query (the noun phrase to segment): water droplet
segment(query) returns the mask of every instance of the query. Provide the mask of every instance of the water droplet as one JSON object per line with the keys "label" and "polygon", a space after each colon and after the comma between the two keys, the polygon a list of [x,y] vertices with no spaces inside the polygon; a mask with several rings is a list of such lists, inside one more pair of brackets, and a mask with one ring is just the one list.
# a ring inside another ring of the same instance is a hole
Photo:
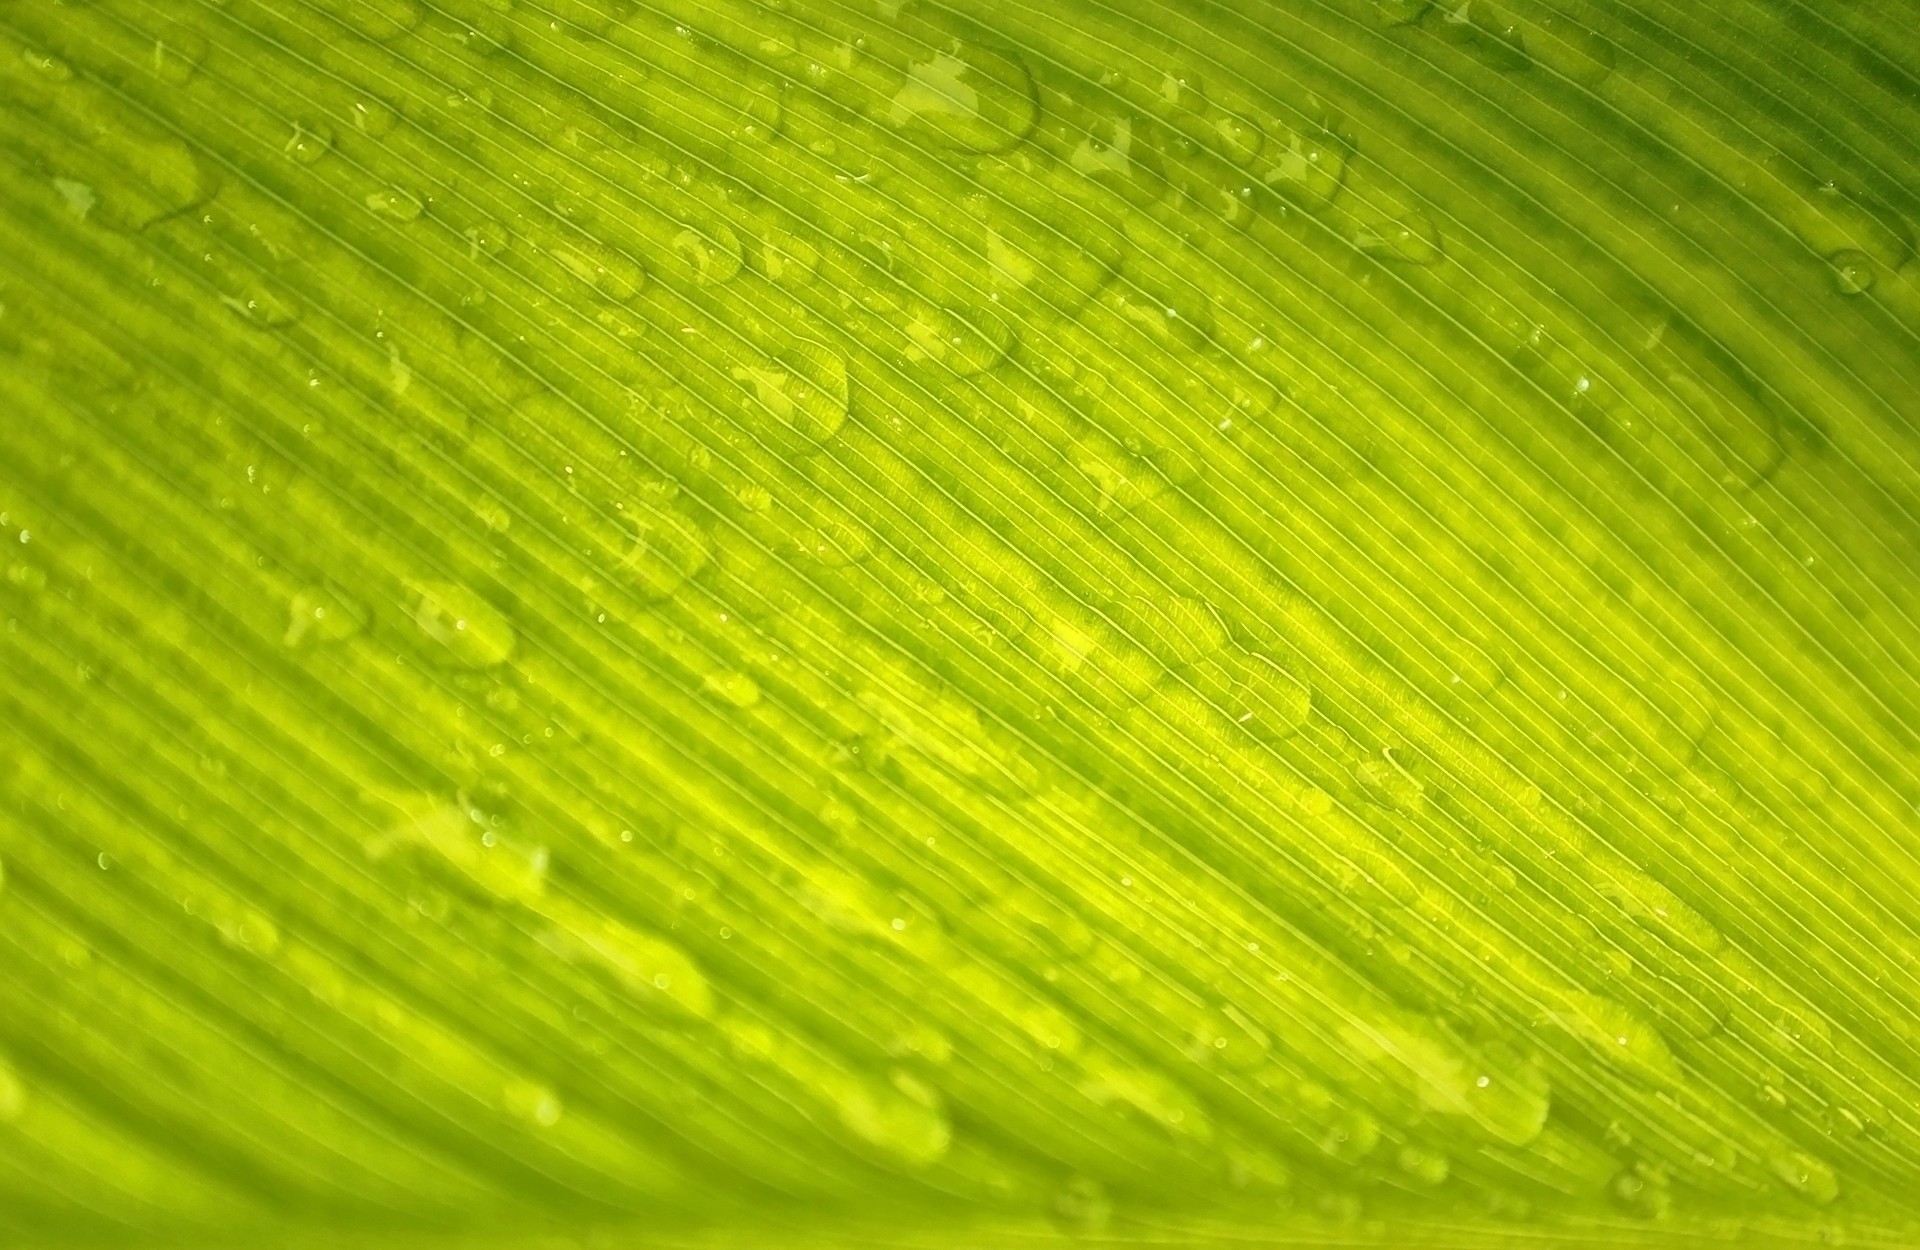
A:
{"label": "water droplet", "polygon": [[510,235],[504,226],[491,219],[484,219],[462,231],[462,237],[467,241],[470,260],[477,260],[482,257],[496,257],[505,251],[510,243]]}
{"label": "water droplet", "polygon": [[1264,140],[1264,133],[1255,123],[1235,115],[1222,113],[1214,122],[1214,129],[1222,155],[1234,164],[1243,167],[1251,164],[1260,153]]}
{"label": "water droplet", "polygon": [[1245,651],[1236,647],[1213,659],[1195,665],[1188,674],[1196,689],[1231,721],[1259,741],[1275,742],[1292,734],[1308,721],[1312,704],[1311,689],[1265,655]]}
{"label": "water droplet", "polygon": [[1099,1053],[1082,1058],[1082,1067],[1088,1074],[1080,1086],[1083,1093],[1101,1104],[1120,1103],[1140,1113],[1175,1136],[1202,1141],[1212,1140],[1213,1132],[1211,1120],[1188,1092],[1168,1077],[1153,1070],[1126,1065]]}
{"label": "water droplet", "polygon": [[1075,467],[1088,478],[1099,494],[1097,508],[1103,514],[1134,509],[1164,494],[1169,485],[1164,477],[1146,460],[1129,453],[1103,433],[1091,432],[1075,438],[1070,453]]}
{"label": "water droplet", "polygon": [[886,1087],[857,1083],[844,1090],[838,1100],[837,1111],[842,1124],[860,1140],[912,1166],[929,1166],[945,1155],[952,1142],[952,1128],[944,1112]]}
{"label": "water droplet", "polygon": [[1166,112],[1200,113],[1205,109],[1207,102],[1203,82],[1196,70],[1186,67],[1163,71],[1156,96],[1156,104]]}
{"label": "water droplet", "polygon": [[1369,800],[1381,806],[1403,811],[1417,810],[1425,799],[1426,787],[1389,749],[1383,749],[1379,758],[1371,758],[1356,764],[1353,776]]}
{"label": "water droplet", "polygon": [[288,628],[281,642],[288,647],[333,643],[353,637],[364,629],[367,619],[365,611],[358,605],[326,587],[316,585],[303,588],[294,595],[290,603]]}
{"label": "water droplet", "polygon": [[924,133],[944,145],[964,151],[985,153],[1008,150],[1027,136],[1037,119],[1038,105],[1033,82],[1024,64],[1013,53],[957,40],[948,49],[908,67],[905,80],[888,105],[886,120],[894,126]]}
{"label": "water droplet", "polygon": [[1402,1173],[1423,1185],[1436,1186],[1443,1183],[1449,1175],[1450,1167],[1447,1155],[1442,1151],[1413,1144],[1408,1144],[1401,1147],[1396,1156],[1396,1162]]}
{"label": "water droplet", "polygon": [[20,51],[20,61],[30,71],[46,81],[57,83],[70,82],[74,76],[71,66],[61,58],[33,48],[25,48]]}
{"label": "water droplet", "polygon": [[887,1052],[895,1057],[916,1059],[935,1066],[944,1066],[951,1060],[953,1052],[952,1043],[942,1032],[922,1022],[912,1022],[898,1029],[887,1045]]}
{"label": "water droplet", "polygon": [[554,243],[548,249],[550,255],[561,267],[604,299],[617,303],[632,299],[645,285],[646,272],[639,263],[618,250],[590,239],[581,238],[571,241]]}
{"label": "water droplet", "polygon": [[1836,290],[1845,295],[1863,294],[1874,286],[1876,276],[1872,259],[1863,252],[1853,249],[1844,249],[1827,258]]}
{"label": "water droplet", "polygon": [[1064,1182],[1052,1198],[1050,1209],[1055,1219],[1070,1233],[1092,1235],[1104,1232],[1110,1226],[1114,1212],[1113,1202],[1104,1186],[1094,1179],[1085,1176],[1073,1176]]}
{"label": "water droplet", "polygon": [[1268,1034],[1237,1008],[1229,1004],[1216,1011],[1209,1012],[1196,1023],[1191,1040],[1189,1056],[1201,1062],[1219,1065],[1233,1071],[1251,1071],[1265,1063],[1271,1044]]}
{"label": "water droplet", "polygon": [[1216,611],[1205,601],[1187,596],[1171,595],[1159,596],[1140,595],[1129,597],[1119,606],[1123,624],[1134,641],[1171,665],[1193,664],[1213,657],[1228,645],[1228,634]]}
{"label": "water droplet", "polygon": [[51,182],[70,213],[79,219],[84,220],[95,206],[97,198],[92,188],[84,183],[66,178],[54,178]]}
{"label": "water droplet", "polygon": [[389,40],[413,30],[421,21],[421,11],[415,0],[323,0],[317,6],[362,35],[376,41]]}
{"label": "water droplet", "polygon": [[680,507],[660,497],[662,491],[643,494],[633,511],[636,541],[623,562],[636,589],[645,598],[656,601],[669,598],[706,567],[713,551],[707,529]]}
{"label": "water droplet", "polygon": [[444,581],[423,584],[413,621],[424,638],[437,645],[439,656],[453,665],[466,668],[484,668],[504,663],[514,652],[516,635],[507,618],[469,587]]}
{"label": "water droplet", "polygon": [[1551,1013],[1552,1020],[1595,1052],[1598,1056],[1649,1083],[1663,1088],[1676,1084],[1682,1079],[1679,1067],[1660,1032],[1633,1011],[1612,999],[1583,993],[1567,993],[1560,1007]]}
{"label": "water droplet", "polygon": [[395,222],[409,223],[418,219],[424,211],[424,204],[421,198],[409,191],[394,186],[367,193],[363,201],[367,209],[376,215]]}
{"label": "water droplet", "polygon": [[1430,6],[1431,0],[1375,0],[1372,11],[1377,24],[1386,27],[1412,24],[1420,19]]}
{"label": "water droplet", "polygon": [[1368,254],[1380,258],[1424,265],[1436,262],[1441,253],[1438,229],[1422,210],[1409,209],[1392,218],[1380,217],[1364,220],[1355,227],[1351,237],[1355,245]]}
{"label": "water droplet", "polygon": [[756,705],[760,699],[760,689],[751,677],[744,673],[730,670],[721,673],[711,674],[704,679],[703,688],[735,708],[744,709]]}
{"label": "water droplet", "polygon": [[1706,439],[1725,470],[1721,480],[1728,486],[1748,486],[1759,482],[1777,467],[1785,453],[1778,417],[1763,397],[1758,383],[1733,353],[1685,319],[1669,315],[1658,323],[1646,350],[1664,377],[1681,421]]}
{"label": "water droplet", "polygon": [[1342,187],[1352,147],[1345,139],[1329,130],[1320,129],[1305,132],[1289,131],[1286,146],[1276,152],[1270,147],[1270,156],[1256,171],[1262,184],[1305,208],[1318,209],[1328,204]]}
{"label": "water droplet", "polygon": [[357,130],[374,139],[383,138],[392,131],[398,121],[398,114],[393,108],[382,101],[372,98],[363,98],[354,102],[349,108],[349,116]]}
{"label": "water droplet", "polygon": [[1691,953],[1705,954],[1719,950],[1723,944],[1723,937],[1708,920],[1658,881],[1638,871],[1626,870],[1599,882],[1600,890],[1638,924],[1658,934],[1672,945]]}
{"label": "water droplet", "polygon": [[1795,175],[1779,175],[1761,185],[1772,187],[1785,196],[1784,213],[1789,225],[1809,248],[1830,259],[1847,252],[1858,252],[1892,272],[1901,268],[1913,255],[1913,241],[1905,224],[1896,214],[1863,201],[1830,183],[1808,188]]}
{"label": "water droplet", "polygon": [[312,165],[325,156],[331,149],[336,138],[331,128],[323,123],[302,121],[295,121],[291,135],[283,147],[283,153],[297,164]]}
{"label": "water droplet", "polygon": [[[1421,1104],[1438,1112],[1467,1118],[1496,1141],[1522,1147],[1541,1135],[1551,1107],[1551,1090],[1545,1075],[1534,1061],[1496,1048],[1472,1057],[1436,1032],[1397,1027],[1385,1035],[1393,1059],[1410,1071],[1419,1084]],[[1363,1039],[1357,1049],[1373,1049],[1372,1042]]]}
{"label": "water droplet", "polygon": [[395,813],[384,838],[369,845],[369,854],[379,860],[397,849],[412,847],[432,853],[434,863],[453,871],[459,881],[491,899],[528,903],[544,894],[549,855],[544,847],[527,848],[513,844],[491,832],[473,808],[430,795],[388,795],[385,805]]}
{"label": "water droplet", "polygon": [[1816,1205],[1825,1206],[1835,1201],[1841,1192],[1839,1178],[1831,1166],[1814,1156],[1798,1150],[1786,1150],[1768,1160],[1776,1176],[1796,1193]]}
{"label": "water droplet", "polygon": [[182,29],[171,32],[167,37],[156,39],[152,45],[150,65],[152,71],[159,80],[171,86],[182,86],[190,80],[205,57],[208,49],[205,39],[196,33]]}
{"label": "water droplet", "polygon": [[743,249],[740,239],[732,227],[724,223],[717,223],[704,228],[686,227],[674,236],[672,245],[675,253],[687,266],[698,284],[707,285],[727,282],[739,274],[743,261]]}
{"label": "water droplet", "polygon": [[1372,1153],[1379,1141],[1378,1123],[1368,1114],[1357,1109],[1343,1108],[1334,1111],[1317,1143],[1320,1150],[1331,1158],[1348,1165],[1358,1163]]}
{"label": "water droplet", "polygon": [[775,227],[764,233],[755,252],[755,264],[759,272],[770,280],[783,285],[800,286],[812,282],[821,258],[816,246],[800,235],[781,227]]}
{"label": "water droplet", "polygon": [[572,904],[554,901],[542,908],[556,929],[548,941],[576,958],[582,957],[610,973],[630,995],[651,1009],[700,1020],[713,1019],[716,1009],[715,996],[706,975],[690,956],[677,945]]}
{"label": "water droplet", "polygon": [[1434,30],[1454,41],[1490,67],[1509,72],[1526,69],[1530,63],[1519,25],[1508,11],[1485,0],[1462,0],[1456,5],[1442,11],[1442,20]]}
{"label": "water droplet", "polygon": [[547,1128],[556,1125],[563,1116],[563,1105],[558,1095],[548,1087],[533,1081],[515,1080],[504,1087],[502,1094],[503,1107],[511,1114],[538,1127]]}
{"label": "water droplet", "polygon": [[1664,1169],[1641,1163],[1620,1171],[1608,1184],[1608,1195],[1612,1201],[1630,1214],[1649,1219],[1662,1219],[1670,1212],[1672,1197]]}
{"label": "water droplet", "polygon": [[782,449],[790,452],[807,449],[839,432],[849,414],[850,390],[845,358],[829,347],[814,340],[796,339],[775,347],[764,364],[735,369],[732,376],[747,388],[759,410],[771,414],[783,429],[795,436]]}
{"label": "water droplet", "polygon": [[250,324],[263,329],[275,329],[287,326],[299,319],[300,306],[263,279],[252,284],[239,293],[219,296],[220,303],[237,316]]}
{"label": "water droplet", "polygon": [[1002,362],[1012,344],[1013,330],[1002,318],[981,309],[962,313],[921,302],[916,304],[900,330],[904,334],[903,353],[909,362],[937,362],[960,376],[971,376],[986,372]]}

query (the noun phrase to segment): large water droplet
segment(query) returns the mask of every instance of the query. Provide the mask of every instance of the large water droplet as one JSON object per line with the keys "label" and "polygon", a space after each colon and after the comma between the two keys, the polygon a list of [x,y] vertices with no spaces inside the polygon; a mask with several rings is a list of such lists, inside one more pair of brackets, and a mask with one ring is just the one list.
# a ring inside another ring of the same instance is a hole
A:
{"label": "large water droplet", "polygon": [[1569,992],[1550,1018],[1600,1057],[1650,1084],[1666,1088],[1680,1082],[1682,1072],[1663,1038],[1652,1025],[1624,1005],[1602,996]]}
{"label": "large water droplet", "polygon": [[705,974],[686,952],[671,942],[569,904],[547,909],[564,943],[613,975],[626,991],[647,1007],[701,1020],[711,1019],[715,1012],[715,997]]}
{"label": "large water droplet", "polygon": [[753,254],[756,269],[771,281],[789,286],[802,286],[812,281],[820,263],[819,249],[804,237],[783,227],[775,227],[764,232]]}
{"label": "large water droplet", "polygon": [[1330,202],[1341,187],[1345,176],[1350,147],[1346,140],[1328,130],[1316,129],[1305,131],[1286,131],[1284,146],[1269,145],[1266,155],[1256,169],[1256,175],[1262,184],[1306,208],[1316,209]]}
{"label": "large water droplet", "polygon": [[807,450],[838,432],[847,418],[850,405],[850,387],[845,358],[826,345],[810,339],[794,339],[774,347],[765,361],[735,369],[732,376],[746,388],[759,411],[773,416],[778,428],[792,436],[775,440],[787,453]]}
{"label": "large water droplet", "polygon": [[645,286],[646,272],[640,264],[617,249],[591,239],[580,238],[553,244],[548,251],[552,259],[574,277],[587,285],[602,298],[619,304],[631,299]]}
{"label": "large water droplet", "polygon": [[935,362],[962,376],[973,376],[991,369],[1003,360],[1012,344],[1013,330],[1002,318],[978,308],[962,313],[921,302],[915,304],[900,329],[904,336],[903,354],[909,362]]}
{"label": "large water droplet", "polygon": [[1111,1223],[1114,1212],[1113,1202],[1105,1187],[1091,1177],[1073,1176],[1063,1183],[1051,1200],[1050,1209],[1054,1218],[1069,1232],[1082,1235],[1092,1235],[1104,1232]]}
{"label": "large water droplet", "polygon": [[947,146],[971,152],[1001,152],[1018,144],[1032,129],[1039,111],[1034,85],[1024,64],[1012,53],[973,43],[955,41],[949,48],[908,66],[905,80],[889,102],[886,120],[895,126],[922,133]]}
{"label": "large water droplet", "polygon": [[502,1106],[513,1116],[539,1128],[548,1128],[558,1124],[564,1113],[563,1104],[557,1093],[544,1084],[527,1080],[513,1080],[502,1089]]}
{"label": "large water droplet", "polygon": [[11,1068],[0,1061],[0,1123],[15,1121],[22,1115],[27,1105],[27,1094],[25,1085]]}
{"label": "large water droplet", "polygon": [[687,267],[697,284],[706,285],[722,283],[730,280],[738,274],[743,264],[743,248],[737,233],[723,221],[699,227],[687,226],[674,235],[672,244],[674,253]]}
{"label": "large water droplet", "polygon": [[634,508],[635,542],[624,562],[636,590],[648,600],[666,600],[704,569],[712,555],[711,541],[704,526],[678,505],[665,500],[659,492],[644,492]]}
{"label": "large water droplet", "polygon": [[1372,11],[1376,23],[1384,27],[1408,25],[1418,21],[1428,9],[1432,0],[1374,0]]}
{"label": "large water droplet", "polygon": [[861,1140],[912,1166],[928,1166],[944,1156],[952,1143],[952,1127],[943,1111],[889,1088],[861,1083],[850,1086],[839,1096],[837,1109],[841,1123]]}
{"label": "large water droplet", "polygon": [[1199,692],[1244,731],[1262,742],[1275,742],[1297,731],[1309,718],[1312,698],[1310,688],[1264,655],[1235,648],[1194,666],[1188,675]]}
{"label": "large water droplet", "polygon": [[431,853],[433,862],[453,871],[459,881],[487,897],[503,901],[529,902],[544,894],[549,855],[543,847],[527,848],[499,836],[486,823],[483,815],[471,807],[426,795],[403,795],[389,799],[389,806],[398,812],[384,839],[368,848],[376,858],[410,846]]}

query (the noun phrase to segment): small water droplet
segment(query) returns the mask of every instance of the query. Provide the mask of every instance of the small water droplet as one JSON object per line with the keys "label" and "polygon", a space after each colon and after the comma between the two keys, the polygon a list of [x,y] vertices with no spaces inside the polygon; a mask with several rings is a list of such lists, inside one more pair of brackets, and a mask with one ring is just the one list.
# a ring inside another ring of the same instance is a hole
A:
{"label": "small water droplet", "polygon": [[339,642],[357,635],[364,628],[367,618],[363,608],[327,587],[315,585],[304,588],[295,594],[289,606],[289,624],[281,643],[288,647]]}
{"label": "small water droplet", "polygon": [[1615,1204],[1630,1214],[1647,1219],[1660,1219],[1668,1214],[1672,1205],[1672,1197],[1664,1169],[1643,1162],[1617,1173],[1608,1185],[1608,1195]]}
{"label": "small water droplet", "polygon": [[438,654],[450,663],[463,668],[486,668],[506,662],[514,652],[516,635],[506,617],[471,588],[446,581],[423,584],[413,621],[422,635],[438,647]]}
{"label": "small water droplet", "polygon": [[1114,1212],[1113,1202],[1104,1186],[1092,1178],[1076,1175],[1066,1180],[1052,1198],[1050,1209],[1055,1219],[1069,1232],[1084,1235],[1098,1234],[1105,1231],[1111,1223]]}
{"label": "small water droplet", "polygon": [[364,203],[368,210],[381,217],[400,223],[409,223],[418,219],[424,211],[424,204],[421,198],[409,191],[400,188],[390,187],[371,192],[364,197]]}
{"label": "small water droplet", "polygon": [[176,30],[167,37],[155,40],[152,46],[150,66],[155,76],[169,86],[180,86],[190,81],[207,52],[207,43],[201,35],[185,30]]}
{"label": "small water droplet", "polygon": [[1840,1192],[1839,1178],[1831,1166],[1814,1156],[1798,1150],[1786,1150],[1769,1160],[1775,1175],[1793,1191],[1816,1205],[1824,1206],[1836,1201]]}
{"label": "small water droplet", "polygon": [[[731,706],[741,709],[749,708],[759,703],[761,695],[759,687],[748,674],[735,671],[727,671],[710,675],[703,681],[703,688]],[[904,922],[897,922],[895,927],[904,928]]]}
{"label": "small water droplet", "polygon": [[1422,1185],[1435,1186],[1444,1182],[1451,1171],[1447,1155],[1441,1150],[1411,1144],[1401,1147],[1396,1156],[1396,1162],[1403,1173]]}

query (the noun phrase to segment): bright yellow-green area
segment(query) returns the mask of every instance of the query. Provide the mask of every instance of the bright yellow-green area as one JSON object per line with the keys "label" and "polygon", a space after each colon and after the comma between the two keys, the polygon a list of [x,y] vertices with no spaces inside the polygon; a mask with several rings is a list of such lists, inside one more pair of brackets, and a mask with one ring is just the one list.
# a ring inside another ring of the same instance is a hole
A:
{"label": "bright yellow-green area", "polygon": [[0,0],[0,1245],[875,1246],[1910,1244],[1920,1235],[1920,60],[1920,20],[1903,0],[949,0]]}

